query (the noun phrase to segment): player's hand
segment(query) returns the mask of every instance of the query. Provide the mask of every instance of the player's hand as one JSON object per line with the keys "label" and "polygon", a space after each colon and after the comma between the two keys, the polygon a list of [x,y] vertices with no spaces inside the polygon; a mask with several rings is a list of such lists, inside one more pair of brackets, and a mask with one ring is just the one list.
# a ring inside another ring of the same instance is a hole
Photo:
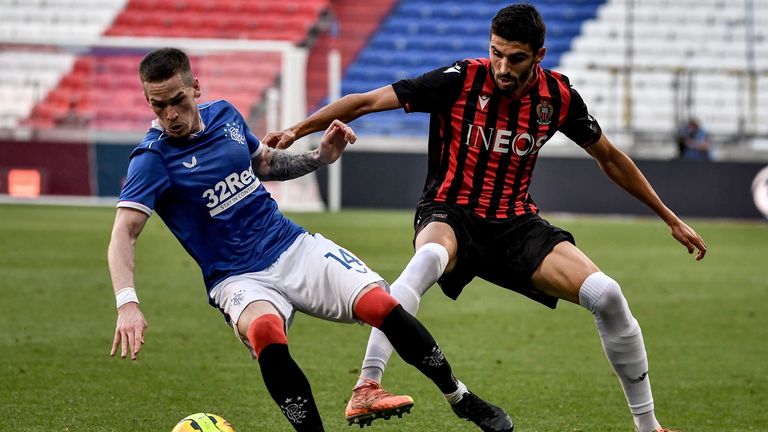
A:
{"label": "player's hand", "polygon": [[342,154],[348,143],[354,143],[356,140],[356,136],[352,128],[339,120],[334,120],[326,130],[320,141],[320,145],[317,150],[317,156],[319,161],[324,164],[330,164],[336,161]]}
{"label": "player's hand", "polygon": [[121,358],[125,358],[130,351],[131,360],[136,360],[138,354],[144,341],[144,336],[148,325],[137,303],[130,302],[121,306],[118,310],[118,314],[115,335],[110,354],[111,356],[115,355],[119,345],[121,348]]}
{"label": "player's hand", "polygon": [[697,249],[696,259],[697,261],[703,259],[707,250],[707,246],[699,234],[681,220],[678,219],[678,221],[670,226],[671,235],[688,249],[689,254],[694,253]]}
{"label": "player's hand", "polygon": [[272,148],[285,149],[291,146],[295,142],[296,138],[296,134],[290,129],[286,129],[278,132],[271,132],[266,135],[261,141],[268,146]]}

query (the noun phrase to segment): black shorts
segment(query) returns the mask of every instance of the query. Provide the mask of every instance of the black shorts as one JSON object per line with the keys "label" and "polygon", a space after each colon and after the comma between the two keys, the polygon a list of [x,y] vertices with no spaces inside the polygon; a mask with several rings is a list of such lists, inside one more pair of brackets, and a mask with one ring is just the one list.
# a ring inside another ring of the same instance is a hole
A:
{"label": "black shorts", "polygon": [[417,208],[414,222],[415,236],[430,222],[444,222],[451,226],[456,236],[458,245],[456,267],[449,273],[444,273],[437,282],[445,294],[452,299],[456,300],[466,285],[473,280],[476,276],[507,289],[520,293],[551,308],[555,309],[558,299],[543,293],[532,285],[531,276],[545,258],[559,242],[566,241],[575,244],[573,236],[568,232],[551,224],[536,214],[526,214],[509,219],[497,220],[485,220],[470,210],[454,205],[437,202],[421,202]]}

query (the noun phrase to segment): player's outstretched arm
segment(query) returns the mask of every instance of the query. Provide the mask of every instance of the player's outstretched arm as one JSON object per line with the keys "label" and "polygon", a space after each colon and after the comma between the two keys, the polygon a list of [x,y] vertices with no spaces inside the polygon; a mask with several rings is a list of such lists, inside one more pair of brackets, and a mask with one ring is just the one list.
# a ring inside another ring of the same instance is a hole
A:
{"label": "player's outstretched arm", "polygon": [[665,205],[642,173],[628,156],[612,144],[604,134],[596,143],[590,146],[586,150],[598,163],[602,171],[612,180],[626,191],[650,207],[669,226],[671,235],[688,249],[689,254],[697,251],[696,260],[703,259],[708,248],[698,233],[686,224]]}
{"label": "player's outstretched arm", "polygon": [[307,135],[327,128],[334,120],[338,119],[346,123],[350,122],[355,119],[369,113],[400,108],[401,105],[391,84],[366,93],[352,94],[345,96],[334,102],[322,108],[306,119],[282,131],[268,133],[262,140],[267,146],[280,149],[288,148],[297,140]]}
{"label": "player's outstretched arm", "polygon": [[302,153],[293,153],[285,150],[275,149],[264,146],[261,151],[254,157],[252,162],[256,175],[261,179],[266,181],[273,180],[287,180],[299,177],[334,162],[340,157],[348,143],[354,143],[356,139],[355,133],[349,126],[338,120],[334,120],[327,128],[318,148]]}
{"label": "player's outstretched arm", "polygon": [[136,359],[144,340],[144,336],[148,325],[139,307],[134,288],[134,270],[135,264],[134,245],[149,216],[140,211],[129,208],[118,208],[108,250],[108,260],[112,283],[115,293],[118,307],[115,333],[110,355],[115,356],[119,345],[121,349],[121,358],[125,358],[129,352],[132,360]]}

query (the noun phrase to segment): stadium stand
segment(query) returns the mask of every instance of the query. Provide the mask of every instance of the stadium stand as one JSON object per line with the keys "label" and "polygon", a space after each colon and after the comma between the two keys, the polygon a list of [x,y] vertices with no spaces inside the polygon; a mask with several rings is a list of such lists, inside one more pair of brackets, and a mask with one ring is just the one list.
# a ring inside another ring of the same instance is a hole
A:
{"label": "stadium stand", "polygon": [[[5,40],[74,40],[87,44],[104,34],[110,36],[163,36],[167,37],[283,40],[299,44],[305,40],[329,4],[329,0],[232,0],[225,2],[210,0],[29,0],[0,0],[0,36]],[[106,130],[143,130],[153,117],[146,108],[136,76],[136,67],[142,55],[106,49],[93,49],[79,55],[46,52],[41,48],[35,52],[4,50],[0,55],[8,60],[0,63],[0,101],[14,101],[0,106],[0,127],[9,128],[22,124],[35,128],[82,126]],[[260,103],[266,89],[274,84],[281,68],[278,54],[252,54],[192,56],[193,65],[204,83],[205,99],[228,99],[245,114]],[[157,9],[176,9],[174,14],[157,14]]]}
{"label": "stadium stand", "polygon": [[[650,0],[638,2],[634,6],[632,27],[627,26],[626,1],[609,0],[600,8],[597,19],[586,23],[581,34],[574,40],[573,49],[563,56],[558,68],[570,76],[597,117],[609,124],[621,125],[623,112],[620,105],[625,93],[619,73],[626,61],[627,46],[625,36],[628,27],[632,30],[634,43],[630,45],[633,82],[631,88],[634,111],[632,128],[649,132],[669,133],[675,130],[686,114],[698,116],[714,133],[733,136],[744,133],[748,102],[743,91],[748,85],[746,71],[750,68],[748,52],[749,41],[754,41],[756,50],[755,69],[766,68],[763,54],[768,47],[763,36],[749,37],[747,24],[750,14],[744,7],[720,0],[688,1]],[[694,108],[690,114],[678,111],[684,106],[681,97],[693,102]],[[765,13],[752,14],[757,30],[765,23]],[[754,3],[765,12],[768,2],[758,0]],[[757,124],[759,134],[768,132],[766,125]],[[765,100],[766,93],[760,92],[760,99]]]}
{"label": "stadium stand", "polygon": [[102,34],[110,24],[115,15],[123,8],[127,0],[0,0],[0,36],[4,39],[45,39],[78,38],[92,39]]}
{"label": "stadium stand", "polygon": [[[305,39],[310,28],[317,20],[319,15],[328,5],[328,0],[262,0],[258,1],[238,0],[231,0],[224,2],[209,0],[177,0],[173,1],[147,0],[131,0],[106,33],[108,35],[156,36],[206,38],[234,38],[288,40],[297,43]],[[155,12],[162,8],[171,8],[176,10],[171,14],[159,14]]]}
{"label": "stadium stand", "polygon": [[[510,2],[497,0],[480,2],[476,1],[400,0],[356,60],[346,71],[342,85],[342,94],[364,92],[400,79],[414,76],[461,59],[487,56],[489,24],[494,14]],[[604,0],[577,0],[573,1],[540,0],[531,2],[539,8],[548,25],[547,54],[544,67],[553,67],[557,65],[561,56],[570,49],[572,41],[579,33],[584,22],[596,16],[598,6],[602,4]],[[427,131],[428,116],[419,114],[405,115],[398,111],[371,114],[356,121],[354,125],[360,133],[375,135],[424,135]]]}
{"label": "stadium stand", "polygon": [[308,60],[307,83],[307,106],[311,108],[318,108],[327,103],[328,83],[328,54],[331,49],[336,49],[340,53],[342,70],[346,69],[356,58],[397,2],[396,0],[369,0],[363,3],[356,0],[334,0],[331,4],[331,11],[328,28],[322,32],[312,46]]}
{"label": "stadium stand", "polygon": [[[629,16],[625,0],[533,0],[548,23],[547,55],[544,65],[569,75],[606,131],[633,135],[648,134],[666,142],[686,116],[697,116],[721,142],[747,136],[768,136],[768,123],[756,121],[767,114],[768,31],[768,0],[755,0],[738,5],[724,0],[637,0]],[[101,36],[163,36],[192,38],[275,39],[311,46],[307,79],[307,104],[312,110],[324,103],[327,91],[325,56],[331,46],[340,48],[344,67],[343,94],[366,91],[464,58],[487,56],[488,23],[496,11],[509,2],[498,0],[373,0],[363,3],[352,0],[129,0],[0,0],[0,38],[7,41],[77,39],[86,43]],[[0,51],[0,128],[12,128],[20,123],[39,128],[71,125],[120,130],[143,129],[151,117],[138,102],[135,66],[140,55],[102,49],[50,50],[17,45]],[[265,89],[275,84],[279,74],[278,59],[263,55],[192,58],[204,81],[205,99],[227,98],[247,114],[262,101]],[[427,130],[427,116],[388,112],[365,117],[354,124],[361,134],[384,136],[423,136]],[[623,78],[628,50],[625,41],[631,32],[631,84]],[[327,28],[333,15],[341,25],[335,39]],[[173,14],[154,14],[159,7],[174,10]]]}
{"label": "stadium stand", "polygon": [[[280,38],[289,44],[310,48],[307,71],[307,106],[315,109],[323,104],[327,92],[326,55],[334,45],[341,51],[344,71],[343,93],[366,91],[464,58],[487,56],[488,25],[494,13],[509,2],[497,0],[226,0],[0,0],[0,196],[8,191],[10,169],[38,170],[41,194],[118,195],[128,155],[152,118],[140,91],[136,68],[144,48],[108,48],[98,42],[102,37],[169,36],[204,45],[208,38],[225,38],[236,46],[242,41]],[[735,1],[719,0],[530,0],[540,8],[548,25],[546,66],[568,74],[614,142],[638,158],[672,158],[677,150],[672,134],[685,115],[698,116],[715,139],[715,161],[768,161],[768,123],[757,121],[768,116],[768,30],[768,0]],[[265,89],[295,82],[300,78],[280,79],[280,54],[193,54],[191,58],[203,84],[203,100],[229,99],[247,116],[257,136],[304,108],[281,110],[293,106]],[[360,118],[354,125],[360,134],[367,134],[364,146],[353,146],[344,177],[370,176],[370,172],[399,172],[397,185],[370,184],[410,205],[412,200],[399,192],[402,178],[423,179],[423,172],[409,173],[411,162],[421,164],[428,116],[396,110]],[[560,135],[548,142],[544,154],[550,159],[586,155]],[[269,189],[290,203],[306,203],[319,189],[312,179],[311,184],[291,190]],[[625,68],[627,28],[635,41],[630,68]],[[742,170],[741,164],[718,164],[730,170],[726,177]],[[372,193],[368,206],[383,204],[382,197]],[[371,152],[387,152],[386,157],[367,162]],[[631,71],[631,87],[626,87],[625,71]],[[345,190],[345,197],[370,196]],[[170,14],[152,13],[159,8],[174,11]],[[332,31],[333,16],[340,26]],[[631,16],[625,5],[634,4]]]}
{"label": "stadium stand", "polygon": [[[760,0],[739,4],[722,0],[646,0],[633,2],[631,21],[632,58],[628,62],[626,45],[628,12],[626,0],[580,0],[572,1],[534,0],[548,25],[547,54],[543,67],[558,69],[569,76],[605,129],[617,137],[618,145],[642,143],[644,149],[651,149],[650,140],[667,147],[660,156],[671,156],[673,138],[678,126],[689,116],[699,117],[723,147],[745,137],[768,135],[768,123],[756,121],[768,113],[768,84],[766,80],[768,65],[768,33],[764,29],[768,19],[768,1]],[[345,71],[342,94],[367,91],[405,77],[414,76],[465,57],[487,56],[488,25],[494,13],[509,2],[502,1],[469,1],[401,0],[355,61]],[[365,117],[353,124],[360,133],[369,135],[420,136],[427,133],[426,115],[404,115],[400,112],[386,112]],[[630,64],[631,82],[628,87],[624,79],[625,64]],[[754,10],[746,9],[747,4],[753,4]]]}
{"label": "stadium stand", "polygon": [[75,59],[73,55],[50,53],[38,54],[16,51],[2,51],[0,55],[0,128],[11,128],[16,126],[18,119],[26,117],[32,109],[36,101],[40,99],[56,86],[61,76],[72,67]]}
{"label": "stadium stand", "polygon": [[[96,40],[105,30],[111,21],[124,6],[126,0],[0,0],[0,40],[36,40],[40,41],[73,38],[83,41]],[[36,103],[44,98],[58,83],[60,78],[75,65],[76,54],[10,47],[0,51],[0,128],[12,128],[30,115]],[[41,108],[37,112],[43,114],[38,125],[53,126],[53,118],[64,114],[61,104],[52,104]],[[60,95],[54,95],[54,101]]]}

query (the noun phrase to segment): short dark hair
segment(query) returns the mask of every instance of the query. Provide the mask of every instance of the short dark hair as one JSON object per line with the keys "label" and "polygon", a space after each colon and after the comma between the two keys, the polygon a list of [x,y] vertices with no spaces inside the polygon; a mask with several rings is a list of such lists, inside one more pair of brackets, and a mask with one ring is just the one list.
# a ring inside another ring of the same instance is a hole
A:
{"label": "short dark hair", "polygon": [[161,48],[150,52],[141,60],[138,70],[139,76],[142,82],[159,82],[167,80],[178,74],[180,74],[185,84],[190,84],[193,79],[189,58],[186,53],[179,49],[175,48]]}
{"label": "short dark hair", "polygon": [[498,11],[492,20],[491,29],[491,33],[509,41],[514,41],[529,44],[535,53],[543,47],[546,33],[546,28],[542,18],[537,9],[532,5],[525,3],[521,3],[508,6]]}

